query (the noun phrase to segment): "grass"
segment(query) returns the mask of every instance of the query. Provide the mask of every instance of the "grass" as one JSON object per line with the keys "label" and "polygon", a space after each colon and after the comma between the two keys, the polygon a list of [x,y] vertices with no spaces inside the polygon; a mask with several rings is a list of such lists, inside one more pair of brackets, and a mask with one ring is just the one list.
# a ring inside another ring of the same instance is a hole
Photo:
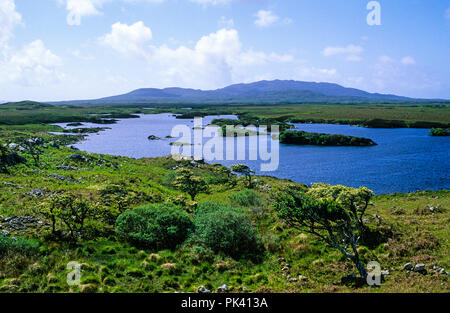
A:
{"label": "grass", "polygon": [[[196,174],[210,181],[209,192],[198,195],[196,201],[213,201],[241,207],[247,212],[261,237],[265,250],[262,260],[253,262],[247,259],[236,259],[187,242],[173,250],[140,249],[118,239],[105,224],[98,234],[74,243],[51,239],[48,227],[13,233],[16,237],[39,242],[39,249],[24,253],[19,252],[0,259],[0,292],[195,292],[200,285],[213,290],[225,283],[235,292],[367,292],[450,292],[448,276],[429,271],[428,275],[405,272],[402,268],[406,262],[425,263],[428,268],[437,265],[450,271],[449,242],[449,224],[450,190],[426,191],[408,194],[378,195],[373,200],[373,205],[368,210],[368,216],[379,215],[381,220],[370,218],[369,227],[390,234],[384,240],[373,245],[360,247],[364,262],[375,260],[390,273],[381,287],[352,287],[341,284],[341,278],[347,274],[356,274],[356,269],[336,251],[327,247],[311,236],[288,228],[279,219],[271,207],[271,197],[266,188],[269,184],[272,188],[295,184],[291,181],[262,176],[254,191],[242,191],[246,183],[244,178],[238,178],[231,184],[219,179],[214,166],[206,164],[192,168]],[[115,207],[116,192],[126,193],[130,208],[152,203],[169,201],[188,204],[187,195],[173,188],[167,178],[176,164],[188,166],[189,162],[179,163],[170,158],[134,159],[104,155],[82,153],[63,146],[59,148],[48,147],[42,156],[39,169],[30,163],[12,168],[10,175],[0,173],[0,215],[5,217],[15,215],[31,215],[43,219],[38,209],[50,193],[63,192],[77,195],[93,204],[106,202]],[[70,286],[66,283],[67,265],[71,260],[81,264],[82,273],[81,286]],[[292,283],[283,274],[280,258],[285,258],[290,266],[289,276],[293,277],[304,276],[305,280]],[[67,156],[78,152],[86,156],[89,162],[80,164],[70,160]],[[47,177],[53,173],[76,179],[79,183],[61,182]],[[43,197],[34,197],[27,194],[34,188],[41,188],[48,194]],[[56,169],[62,163],[80,168],[74,172]],[[19,131],[0,131],[3,137],[12,140]],[[40,133],[49,141],[57,141],[60,136]],[[436,208],[433,214],[428,207]]]}
{"label": "grass", "polygon": [[[97,232],[75,243],[50,236],[50,226],[28,228],[24,231],[9,231],[20,240],[2,239],[0,244],[7,253],[0,257],[0,292],[195,292],[200,285],[213,290],[225,283],[235,292],[399,292],[450,292],[448,276],[433,272],[430,268],[435,265],[450,271],[449,243],[450,191],[446,190],[375,196],[368,210],[369,227],[385,235],[383,240],[360,246],[364,262],[377,261],[390,273],[380,287],[352,287],[341,283],[341,278],[348,274],[356,274],[356,269],[336,251],[326,246],[311,236],[291,229],[280,221],[271,206],[271,189],[289,185],[306,186],[286,180],[265,176],[258,176],[259,181],[254,190],[246,190],[245,178],[228,177],[217,172],[215,166],[206,164],[192,167],[188,161],[176,161],[169,157],[140,159],[86,153],[65,147],[84,137],[80,135],[51,135],[49,131],[61,131],[60,127],[42,123],[99,121],[101,117],[117,118],[140,112],[149,113],[168,112],[185,113],[189,110],[159,105],[155,110],[146,110],[136,107],[56,107],[29,102],[0,105],[0,142],[14,142],[16,137],[39,136],[57,145],[46,145],[38,167],[34,166],[30,156],[27,163],[10,168],[10,174],[0,174],[0,214],[3,218],[11,216],[33,216],[49,223],[40,209],[50,195],[56,193],[69,193],[85,199],[91,205],[107,211],[122,205],[128,210],[151,203],[171,202],[182,207],[192,215],[196,205],[183,193],[173,187],[175,166],[187,166],[208,182],[209,191],[196,196],[195,202],[211,201],[239,207],[248,214],[262,239],[265,250],[261,260],[235,259],[223,254],[214,253],[206,247],[187,242],[172,250],[139,249],[115,237],[112,226],[98,221],[91,222]],[[402,121],[409,125],[418,121],[448,125],[450,119],[448,105],[289,105],[267,106],[216,106],[212,108],[193,106],[193,111],[203,114],[237,114],[246,119],[271,119],[283,121],[301,119],[316,121],[357,123],[375,118],[391,121]],[[71,286],[66,283],[67,265],[71,260],[81,264],[81,286]],[[402,267],[407,262],[427,264],[428,274],[406,273]],[[297,278],[300,274],[307,279],[291,283],[283,275],[281,257],[290,265],[289,276]],[[78,182],[61,182],[48,176],[56,173]],[[38,187],[45,192],[45,196],[33,196],[28,193]],[[74,154],[82,154],[87,161],[78,161],[68,158]],[[64,170],[63,164],[74,170]]]}

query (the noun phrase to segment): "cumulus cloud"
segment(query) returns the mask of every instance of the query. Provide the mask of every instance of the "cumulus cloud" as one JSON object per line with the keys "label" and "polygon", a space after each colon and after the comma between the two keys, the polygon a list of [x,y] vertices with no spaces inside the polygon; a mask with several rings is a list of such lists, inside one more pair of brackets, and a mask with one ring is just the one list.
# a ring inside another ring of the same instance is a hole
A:
{"label": "cumulus cloud", "polygon": [[15,4],[14,0],[2,0],[0,3],[0,49],[5,48],[8,42],[13,36],[13,31],[16,26],[21,23],[21,15],[16,11]]}
{"label": "cumulus cloud", "polygon": [[[143,44],[152,37],[148,34],[143,36],[134,35],[134,37],[129,35],[129,30],[133,27],[134,33],[138,34],[149,28],[138,22],[136,27],[119,24],[113,28],[112,32],[102,37],[101,41],[120,53],[125,54],[137,52],[144,56],[143,60],[151,73],[148,77],[149,84],[163,86],[182,86],[196,88],[215,88],[239,81],[245,81],[258,70],[263,75],[263,71],[274,64],[279,66],[296,62],[292,55],[272,53],[267,53],[250,49],[244,49],[237,30],[224,28],[200,38],[193,47],[180,46],[172,48],[166,45],[158,46],[147,46]],[[135,38],[130,42],[123,42],[130,38]]]}
{"label": "cumulus cloud", "polygon": [[322,52],[323,55],[327,57],[339,55],[343,55],[345,56],[347,61],[351,61],[356,62],[361,60],[361,55],[364,50],[361,46],[351,44],[344,47],[338,46],[330,46],[325,48]]}
{"label": "cumulus cloud", "polygon": [[99,37],[100,42],[108,46],[121,53],[128,54],[132,54],[145,55],[144,45],[148,41],[152,39],[152,32],[150,28],[146,27],[142,21],[140,21],[131,25],[123,24],[119,22],[113,24],[111,28],[111,32],[100,38]]}
{"label": "cumulus cloud", "polygon": [[13,83],[25,86],[42,86],[56,82],[62,79],[64,75],[57,70],[62,64],[61,59],[45,47],[44,43],[40,40],[35,40],[10,56],[6,62],[0,64],[0,68],[3,75],[2,76],[3,83]]}
{"label": "cumulus cloud", "polygon": [[259,10],[255,15],[257,19],[253,23],[259,27],[268,27],[272,25],[278,21],[279,17],[269,10]]}
{"label": "cumulus cloud", "polygon": [[[101,11],[103,4],[113,1],[114,0],[59,0],[60,4],[66,4],[66,10],[68,11],[67,20],[68,25],[75,26],[80,26],[82,17],[102,14]],[[122,0],[122,1],[131,3],[145,1],[151,3],[161,3],[166,0]]]}

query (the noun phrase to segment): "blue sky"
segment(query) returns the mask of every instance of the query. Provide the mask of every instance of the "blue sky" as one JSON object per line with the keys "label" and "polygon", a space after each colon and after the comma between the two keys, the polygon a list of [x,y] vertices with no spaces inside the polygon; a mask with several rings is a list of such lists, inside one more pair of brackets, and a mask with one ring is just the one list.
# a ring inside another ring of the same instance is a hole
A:
{"label": "blue sky", "polygon": [[369,91],[427,98],[450,98],[450,0],[429,1],[425,0],[380,0],[381,25],[367,25],[368,0],[115,0],[0,0],[0,100],[18,100],[29,99],[42,101],[95,98],[124,93],[137,88],[177,86],[204,89],[220,88],[230,84],[268,79],[288,79],[332,82]]}

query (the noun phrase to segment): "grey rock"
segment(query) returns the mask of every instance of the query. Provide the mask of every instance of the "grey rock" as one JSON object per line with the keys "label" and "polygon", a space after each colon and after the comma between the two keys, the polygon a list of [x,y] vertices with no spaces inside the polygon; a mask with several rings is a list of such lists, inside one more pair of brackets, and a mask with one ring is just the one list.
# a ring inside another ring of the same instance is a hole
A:
{"label": "grey rock", "polygon": [[45,191],[39,188],[35,188],[33,189],[29,192],[26,194],[34,197],[41,197],[45,195],[46,193]]}
{"label": "grey rock", "polygon": [[205,286],[200,286],[197,291],[199,292],[197,293],[210,293],[210,289],[209,291]]}
{"label": "grey rock", "polygon": [[410,263],[406,263],[403,267],[404,270],[408,270],[409,271],[414,269],[414,266]]}
{"label": "grey rock", "polygon": [[50,174],[46,177],[50,178],[60,181],[70,182],[74,183],[78,182],[77,180],[60,175],[56,174]]}
{"label": "grey rock", "polygon": [[416,272],[421,272],[425,271],[425,264],[416,264],[413,270]]}
{"label": "grey rock", "polygon": [[223,286],[218,287],[218,289],[217,289],[219,293],[223,293],[228,291],[229,288],[228,287],[226,284],[221,285]]}

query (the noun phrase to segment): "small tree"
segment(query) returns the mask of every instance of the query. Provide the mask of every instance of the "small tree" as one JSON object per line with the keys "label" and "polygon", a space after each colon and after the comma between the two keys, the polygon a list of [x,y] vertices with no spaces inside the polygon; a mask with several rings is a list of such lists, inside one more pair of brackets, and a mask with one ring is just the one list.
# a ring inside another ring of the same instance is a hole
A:
{"label": "small tree", "polygon": [[174,186],[183,191],[189,194],[193,202],[198,193],[206,191],[207,187],[205,182],[203,178],[194,175],[193,171],[185,168],[181,168],[176,171],[177,176],[174,182]]}
{"label": "small tree", "polygon": [[344,256],[352,261],[357,268],[361,278],[366,279],[367,275],[365,267],[360,260],[357,248],[359,238],[358,234],[359,222],[349,209],[330,198],[316,199],[304,193],[287,188],[275,194],[274,207],[278,213],[279,217],[285,221],[288,225],[301,231],[309,233],[315,236],[330,246],[339,250]]}
{"label": "small tree", "polygon": [[24,138],[19,141],[20,145],[25,149],[25,152],[31,156],[34,162],[35,166],[39,167],[40,156],[43,152],[43,149],[41,148],[41,144],[45,141],[40,137],[35,138],[27,137],[29,138]]}
{"label": "small tree", "polygon": [[357,189],[340,185],[333,186],[323,183],[319,183],[314,185],[306,192],[310,195],[316,198],[331,198],[346,208],[356,222],[360,232],[366,231],[366,226],[363,221],[363,217],[369,205],[371,199],[374,195],[373,191],[372,191],[366,187],[360,187]]}
{"label": "small tree", "polygon": [[82,234],[85,229],[85,221],[90,217],[94,217],[95,210],[87,201],[70,194],[64,194],[62,195],[56,194],[43,203],[40,211],[42,215],[49,219],[52,225],[52,232],[55,236],[57,223],[59,221],[66,227],[70,238],[75,239]]}
{"label": "small tree", "polygon": [[247,166],[243,164],[234,164],[236,165],[232,165],[231,168],[232,172],[240,174],[246,176],[246,177],[248,180],[248,186],[249,188],[253,188],[252,179],[252,174],[256,173]]}

